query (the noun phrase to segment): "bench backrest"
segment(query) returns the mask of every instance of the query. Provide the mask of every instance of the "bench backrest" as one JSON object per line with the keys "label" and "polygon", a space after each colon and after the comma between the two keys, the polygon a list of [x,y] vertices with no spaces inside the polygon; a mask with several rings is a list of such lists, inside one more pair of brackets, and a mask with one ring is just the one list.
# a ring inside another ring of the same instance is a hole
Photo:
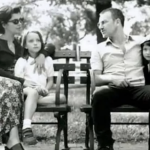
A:
{"label": "bench backrest", "polygon": [[[76,68],[75,63],[76,62],[71,62],[71,60],[75,60],[76,61],[81,62],[80,67],[80,69],[81,73],[82,71],[86,73],[86,75],[80,77],[80,84],[82,84],[86,85],[86,101],[89,102],[90,100],[90,76],[89,72],[90,66],[90,62],[91,52],[89,51],[79,51],[76,49],[72,50],[66,50],[56,51],[53,60],[54,58],[54,69],[56,72],[60,70],[60,69],[64,69],[67,77],[68,83],[69,84],[75,84],[75,76],[69,76],[69,72],[71,71],[75,71]],[[67,91],[66,93],[64,93],[68,101],[68,98],[68,86],[64,86],[64,88],[67,88],[63,91]],[[57,77],[55,75],[54,79],[54,83],[56,83],[56,79]],[[63,80],[63,78],[61,84],[65,84]],[[56,63],[57,60],[63,60],[61,61]],[[84,62],[83,63],[80,61],[84,60]]]}

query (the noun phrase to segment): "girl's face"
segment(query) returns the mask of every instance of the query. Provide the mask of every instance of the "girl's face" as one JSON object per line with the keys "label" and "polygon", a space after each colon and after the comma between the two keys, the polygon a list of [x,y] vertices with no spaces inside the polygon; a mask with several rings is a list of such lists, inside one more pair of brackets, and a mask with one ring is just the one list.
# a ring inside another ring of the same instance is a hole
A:
{"label": "girl's face", "polygon": [[144,45],[143,48],[143,56],[146,60],[150,62],[150,46],[146,45]]}
{"label": "girl's face", "polygon": [[29,50],[27,51],[34,53],[38,53],[41,49],[42,44],[39,36],[37,33],[29,32],[31,33],[28,33],[26,40],[26,44],[25,48]]}
{"label": "girl's face", "polygon": [[14,35],[16,34],[20,34],[22,30],[22,25],[24,21],[23,17],[22,17],[21,13],[14,13],[16,14],[12,14],[12,16],[10,20],[5,24],[3,26],[5,30],[5,32],[8,32]]}

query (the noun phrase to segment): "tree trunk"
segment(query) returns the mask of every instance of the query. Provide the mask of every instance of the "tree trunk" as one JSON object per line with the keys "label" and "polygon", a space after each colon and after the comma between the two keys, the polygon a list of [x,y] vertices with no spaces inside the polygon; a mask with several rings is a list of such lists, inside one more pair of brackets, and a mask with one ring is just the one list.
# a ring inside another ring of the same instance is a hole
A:
{"label": "tree trunk", "polygon": [[[101,12],[105,9],[109,8],[113,5],[111,5],[111,0],[106,3],[102,3],[98,2],[96,4],[96,22],[97,24],[99,20],[99,16],[100,12]],[[105,40],[102,36],[102,35],[99,29],[98,30],[98,26],[96,30],[97,36],[97,43],[99,43]]]}

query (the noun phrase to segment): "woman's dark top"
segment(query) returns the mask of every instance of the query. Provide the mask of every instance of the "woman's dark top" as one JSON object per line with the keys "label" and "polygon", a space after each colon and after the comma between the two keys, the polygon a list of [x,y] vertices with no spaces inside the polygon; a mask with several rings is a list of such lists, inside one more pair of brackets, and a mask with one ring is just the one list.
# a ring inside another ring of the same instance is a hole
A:
{"label": "woman's dark top", "polygon": [[145,78],[145,85],[150,85],[150,72],[148,72],[148,66],[147,65],[143,67],[145,68],[143,69]]}
{"label": "woman's dark top", "polygon": [[[15,50],[15,55],[9,48],[6,40],[2,39],[0,39],[0,76],[9,78],[20,81],[23,85],[24,80],[25,79],[14,76],[14,67],[16,62],[19,57],[22,57],[23,51],[23,49],[20,44],[16,39],[12,42],[14,42]],[[48,51],[43,50],[45,51],[41,52],[46,56],[50,56],[49,55]]]}

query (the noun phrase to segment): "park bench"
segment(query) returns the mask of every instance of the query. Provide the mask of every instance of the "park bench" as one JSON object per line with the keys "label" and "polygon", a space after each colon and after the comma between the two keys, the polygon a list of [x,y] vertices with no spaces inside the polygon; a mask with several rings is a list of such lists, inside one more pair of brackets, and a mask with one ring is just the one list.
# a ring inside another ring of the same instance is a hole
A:
{"label": "park bench", "polygon": [[[46,125],[53,124],[51,125],[55,124],[57,125],[56,142],[55,146],[55,150],[59,150],[60,146],[60,143],[61,131],[63,131],[64,141],[64,150],[69,150],[68,143],[68,113],[71,112],[71,106],[68,105],[68,86],[69,84],[73,84],[75,83],[75,79],[73,76],[69,76],[69,72],[71,71],[75,71],[75,64],[69,62],[71,58],[76,59],[76,55],[75,51],[65,50],[61,50],[63,51],[56,51],[54,57],[55,60],[59,60],[60,59],[64,61],[62,62],[54,63],[54,69],[55,73],[58,73],[57,76],[54,76],[55,91],[56,93],[55,100],[55,104],[38,105],[36,112],[39,112],[54,113],[54,117],[58,119],[57,120],[56,122],[34,122],[31,124],[44,124]],[[67,100],[65,104],[60,104],[60,96],[61,86],[64,86],[63,90],[64,92],[64,94]]]}
{"label": "park bench", "polygon": [[[91,96],[95,88],[94,77],[93,71],[91,70],[90,66],[90,62],[89,62],[91,55],[89,51],[83,51],[85,52],[80,52],[82,53],[80,57],[81,58],[83,58],[87,60],[87,63],[84,63],[80,65],[81,72],[82,71],[86,71],[87,73],[87,78],[85,78],[82,80],[81,81],[82,83],[86,83],[86,104],[80,107],[81,112],[85,113],[86,115],[86,119],[85,140],[85,149],[83,150],[94,150],[94,139],[93,124],[91,114]],[[128,122],[111,122],[111,124],[116,125],[122,124],[122,125],[126,124],[124,125],[148,125],[149,127],[149,133],[148,146],[148,150],[150,150],[150,124],[149,126],[150,119],[150,115],[149,110],[145,110],[145,111],[132,106],[124,105],[125,106],[118,107],[114,109],[111,110],[111,112],[120,113],[148,113],[148,122]]]}

